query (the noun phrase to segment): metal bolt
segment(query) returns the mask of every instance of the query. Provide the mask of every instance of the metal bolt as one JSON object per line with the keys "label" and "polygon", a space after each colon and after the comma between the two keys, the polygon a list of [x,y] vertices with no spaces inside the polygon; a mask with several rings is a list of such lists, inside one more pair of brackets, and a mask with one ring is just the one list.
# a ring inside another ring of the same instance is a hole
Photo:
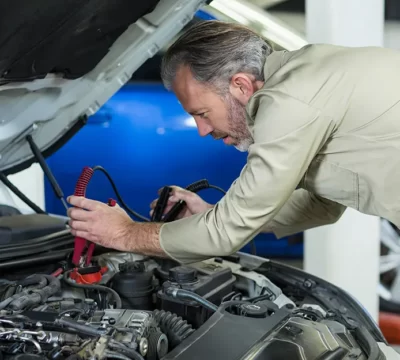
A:
{"label": "metal bolt", "polygon": [[312,285],[310,281],[308,280],[307,279],[304,283],[304,286],[307,288],[311,288]]}

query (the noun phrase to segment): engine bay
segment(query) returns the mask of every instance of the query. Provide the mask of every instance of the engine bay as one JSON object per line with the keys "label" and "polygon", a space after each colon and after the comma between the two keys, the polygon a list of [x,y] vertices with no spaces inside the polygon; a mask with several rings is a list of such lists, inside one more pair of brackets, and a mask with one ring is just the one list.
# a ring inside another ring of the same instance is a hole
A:
{"label": "engine bay", "polygon": [[92,266],[81,268],[58,268],[50,274],[38,273],[18,277],[5,275],[0,281],[0,359],[36,360],[45,359],[59,360],[108,359],[283,359],[368,359],[376,341],[366,329],[347,317],[350,309],[330,307],[309,294],[310,286],[299,287],[288,284],[282,289],[260,271],[241,265],[240,256],[227,258],[214,258],[194,264],[183,266],[171,260],[150,258],[128,253],[112,252],[94,256]]}

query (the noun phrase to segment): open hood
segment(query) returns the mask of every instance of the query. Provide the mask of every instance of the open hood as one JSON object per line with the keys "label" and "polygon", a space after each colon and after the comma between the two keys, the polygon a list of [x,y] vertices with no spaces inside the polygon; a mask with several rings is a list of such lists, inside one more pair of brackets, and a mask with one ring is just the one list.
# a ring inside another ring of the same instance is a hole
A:
{"label": "open hood", "polygon": [[211,0],[154,0],[138,1],[126,0],[70,0],[62,1],[40,0],[19,0],[12,2],[4,2],[0,7],[0,170],[7,175],[18,172],[28,167],[35,161],[26,136],[30,135],[43,154],[47,156],[60,147],[84,125],[87,117],[92,115],[116,92],[130,79],[132,75],[143,63],[171,41],[193,17],[198,8]]}

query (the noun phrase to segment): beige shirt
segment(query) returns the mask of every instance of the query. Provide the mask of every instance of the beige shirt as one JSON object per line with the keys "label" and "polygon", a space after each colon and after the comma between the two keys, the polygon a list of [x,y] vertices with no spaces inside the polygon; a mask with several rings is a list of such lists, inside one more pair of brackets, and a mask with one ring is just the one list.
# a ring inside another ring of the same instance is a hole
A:
{"label": "beige shirt", "polygon": [[160,234],[161,246],[168,255],[183,263],[193,262],[214,256],[230,254],[240,249],[261,231],[273,231],[278,238],[337,221],[347,206],[364,213],[383,217],[400,227],[400,52],[379,48],[348,48],[329,45],[308,45],[300,50],[275,52],[268,57],[265,67],[265,83],[262,89],[254,94],[247,105],[248,122],[254,136],[255,143],[250,147],[246,165],[225,196],[214,208],[204,213],[163,225]]}

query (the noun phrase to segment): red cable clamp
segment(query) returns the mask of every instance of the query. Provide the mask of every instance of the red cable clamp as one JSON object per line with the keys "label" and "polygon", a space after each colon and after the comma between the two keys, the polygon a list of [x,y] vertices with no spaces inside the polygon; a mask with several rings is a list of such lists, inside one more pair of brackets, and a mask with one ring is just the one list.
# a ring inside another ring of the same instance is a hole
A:
{"label": "red cable clamp", "polygon": [[106,273],[109,269],[106,267],[99,268],[97,267],[93,267],[92,269],[88,268],[82,269],[76,268],[72,270],[69,277],[73,280],[78,284],[93,284],[98,283],[102,280],[102,275]]}

